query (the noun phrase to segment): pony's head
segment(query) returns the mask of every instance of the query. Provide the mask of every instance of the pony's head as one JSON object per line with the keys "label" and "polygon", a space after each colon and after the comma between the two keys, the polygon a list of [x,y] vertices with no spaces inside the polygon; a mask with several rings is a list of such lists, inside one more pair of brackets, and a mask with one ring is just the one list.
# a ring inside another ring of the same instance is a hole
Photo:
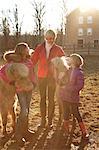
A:
{"label": "pony's head", "polygon": [[51,62],[54,66],[57,70],[58,69],[59,72],[63,72],[67,69],[68,71],[69,67],[65,56],[61,56],[63,57],[56,57],[51,60]]}
{"label": "pony's head", "polygon": [[25,64],[21,63],[10,63],[6,69],[6,74],[10,80],[16,80],[20,78],[28,77],[29,73],[29,69],[28,68]]}

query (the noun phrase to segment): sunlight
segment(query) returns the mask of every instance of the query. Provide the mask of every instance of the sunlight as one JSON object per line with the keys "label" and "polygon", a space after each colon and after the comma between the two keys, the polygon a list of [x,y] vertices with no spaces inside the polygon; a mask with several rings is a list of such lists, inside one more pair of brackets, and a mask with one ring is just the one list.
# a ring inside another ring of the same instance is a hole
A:
{"label": "sunlight", "polygon": [[84,0],[80,0],[79,3],[79,7],[82,12],[84,12],[92,8],[94,8],[99,9],[99,0],[89,0],[91,1]]}
{"label": "sunlight", "polygon": [[[14,8],[15,8],[15,4],[17,3],[19,11],[19,18],[22,19],[23,17],[22,32],[23,33],[32,33],[33,31],[34,26],[35,28],[35,23],[33,19],[33,13],[34,15],[33,7],[31,5],[31,0],[24,0],[24,8],[23,5],[23,1],[21,0],[3,0],[1,4],[0,5],[0,18],[2,17],[2,13],[1,15],[2,10],[7,11],[9,8],[12,13]],[[49,0],[51,1],[45,0],[37,0],[45,3],[43,4],[46,5],[45,10],[45,15],[43,23],[45,30],[51,28],[56,31],[61,28],[62,20],[62,15],[65,16],[63,13],[63,4],[62,0]],[[75,9],[79,7],[82,12],[83,10],[83,12],[91,8],[94,8],[99,9],[99,0],[63,0],[66,2],[66,6],[68,11],[68,14]]]}

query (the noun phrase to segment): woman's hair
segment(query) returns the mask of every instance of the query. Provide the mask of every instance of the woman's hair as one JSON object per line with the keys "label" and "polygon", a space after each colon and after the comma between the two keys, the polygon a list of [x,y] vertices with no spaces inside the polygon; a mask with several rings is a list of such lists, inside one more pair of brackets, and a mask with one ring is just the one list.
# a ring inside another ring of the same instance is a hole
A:
{"label": "woman's hair", "polygon": [[48,30],[45,34],[45,38],[47,36],[51,36],[55,38],[56,38],[56,35],[54,31],[52,30]]}
{"label": "woman's hair", "polygon": [[74,54],[76,53],[72,54],[71,53],[70,58],[72,58],[73,61],[75,66],[77,67],[81,67],[82,66],[84,62],[83,63],[83,58],[78,54]]}

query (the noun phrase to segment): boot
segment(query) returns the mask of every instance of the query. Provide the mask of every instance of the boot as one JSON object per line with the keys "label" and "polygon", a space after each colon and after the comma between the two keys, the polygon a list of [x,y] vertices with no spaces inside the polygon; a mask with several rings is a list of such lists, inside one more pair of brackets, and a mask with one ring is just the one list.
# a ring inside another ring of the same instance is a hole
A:
{"label": "boot", "polygon": [[79,122],[80,130],[81,128],[82,135],[87,135],[87,132],[85,126],[83,122]]}
{"label": "boot", "polygon": [[47,119],[43,118],[42,117],[41,122],[38,126],[38,128],[45,128],[46,124],[46,120]]}
{"label": "boot", "polygon": [[6,124],[3,124],[3,136],[6,136],[7,134],[6,128]]}
{"label": "boot", "polygon": [[81,141],[86,142],[88,143],[89,139],[89,134],[88,134],[84,124],[85,123],[81,122],[79,124],[82,134],[82,138]]}
{"label": "boot", "polygon": [[69,132],[69,120],[64,120],[63,125],[64,130],[65,134],[65,136],[68,136]]}
{"label": "boot", "polygon": [[28,129],[23,135],[23,136],[25,140],[25,141],[29,141],[32,140],[35,134],[35,132]]}
{"label": "boot", "polygon": [[53,128],[53,126],[52,119],[49,120],[48,118],[48,123],[47,128],[49,129]]}

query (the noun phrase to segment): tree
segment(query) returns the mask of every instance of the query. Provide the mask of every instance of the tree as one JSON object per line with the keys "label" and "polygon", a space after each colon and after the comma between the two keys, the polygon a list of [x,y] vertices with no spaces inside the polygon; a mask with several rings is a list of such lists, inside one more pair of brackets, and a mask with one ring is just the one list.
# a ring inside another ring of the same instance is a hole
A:
{"label": "tree", "polygon": [[10,29],[9,21],[7,15],[7,13],[3,11],[0,13],[2,13],[1,22],[0,28],[1,32],[2,33],[4,38],[3,39],[3,45],[2,45],[5,50],[9,49],[8,48],[8,43],[9,39]]}
{"label": "tree", "polygon": [[66,26],[67,22],[68,10],[66,6],[66,4],[65,0],[62,0],[62,9],[61,22],[61,28],[60,32],[61,30],[62,42],[62,46],[64,47],[65,46],[66,36],[66,30],[67,30]]}
{"label": "tree", "polygon": [[[9,9],[9,14],[11,14],[14,16],[12,18],[10,17],[9,18],[11,24],[13,29],[13,31],[12,31],[15,36],[15,37],[16,44],[18,42],[21,34],[21,32],[23,20],[24,15],[21,19],[21,21],[19,21],[19,13],[18,6],[19,5],[15,4],[15,8],[14,8],[12,13]],[[8,15],[10,16],[11,16],[12,15]]]}
{"label": "tree", "polygon": [[34,16],[33,14],[35,25],[34,33],[38,38],[38,42],[41,42],[41,38],[43,30],[43,20],[45,13],[45,6],[42,2],[38,2],[34,1],[35,2],[31,3],[34,9]]}

